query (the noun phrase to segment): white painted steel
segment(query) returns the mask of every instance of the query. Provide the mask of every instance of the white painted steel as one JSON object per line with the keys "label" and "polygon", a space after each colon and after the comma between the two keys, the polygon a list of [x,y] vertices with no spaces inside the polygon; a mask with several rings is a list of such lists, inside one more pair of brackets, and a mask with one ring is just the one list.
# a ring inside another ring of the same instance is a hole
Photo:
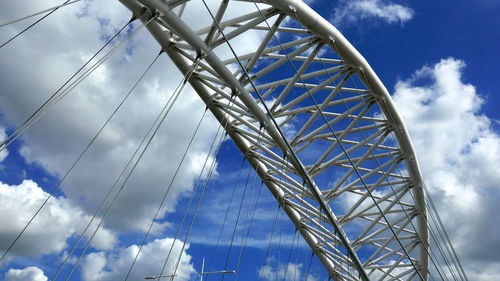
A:
{"label": "white painted steel", "polygon": [[[185,5],[203,5],[198,1],[119,0],[143,21],[155,17],[147,28],[180,70],[185,74],[198,54],[204,57],[189,82],[250,162],[334,280],[404,280],[427,279],[428,264],[426,212],[420,172],[413,148],[405,127],[385,87],[367,62],[343,36],[338,30],[299,0],[271,0],[259,1],[262,10],[250,9],[246,14],[227,19],[225,15],[228,5],[253,4],[253,1],[223,1],[214,14],[218,22],[196,31],[190,28],[180,14]],[[226,44],[226,39],[237,38],[252,30],[263,32],[262,41],[257,43],[253,52],[222,60],[214,49]],[[291,60],[298,66],[285,70]],[[269,107],[263,106],[259,95],[269,103]],[[238,67],[239,60],[246,66],[245,71]],[[276,45],[275,36],[284,42]],[[319,103],[311,103],[312,95]],[[247,70],[250,74],[250,80],[244,74]],[[224,29],[225,39],[218,28]]]}

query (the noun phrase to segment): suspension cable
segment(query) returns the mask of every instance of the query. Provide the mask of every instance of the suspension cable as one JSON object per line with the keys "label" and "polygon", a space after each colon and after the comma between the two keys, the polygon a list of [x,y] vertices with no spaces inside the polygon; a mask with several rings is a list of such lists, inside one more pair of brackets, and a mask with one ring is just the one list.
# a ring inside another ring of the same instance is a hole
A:
{"label": "suspension cable", "polygon": [[[196,207],[195,212],[191,220],[191,222],[182,244],[182,247],[179,253],[172,275],[171,280],[172,280],[176,273],[182,257],[183,252],[195,221],[197,215],[207,187],[211,176],[215,168],[215,158],[209,171],[209,174],[206,180]],[[162,276],[166,267],[168,261],[174,245],[172,244],[168,254],[165,260],[159,275],[157,276]],[[226,118],[229,113],[224,113],[223,119],[225,122],[218,128],[224,128],[226,131],[229,124],[229,118]],[[222,135],[221,140],[218,146],[216,154],[217,156],[220,150],[220,145],[224,139],[224,135]],[[228,102],[229,106],[232,102],[234,97],[236,96],[234,92]],[[175,239],[177,239],[177,236],[180,230],[180,225],[176,234]],[[182,220],[183,222],[187,212],[187,207],[184,216]],[[197,181],[198,182],[201,177],[201,173]],[[191,201],[194,197],[192,197],[189,204],[190,206]]]}
{"label": "suspension cable", "polygon": [[[387,175],[384,173],[384,177],[402,210],[409,221],[417,236],[419,240],[422,240],[418,231],[405,208],[402,203],[402,198],[396,192],[392,184],[389,180]],[[442,272],[443,270],[438,261],[434,252],[426,247],[424,249],[431,260],[432,264],[435,268],[442,280],[446,280],[442,273],[441,275],[440,268]],[[435,236],[433,229],[429,227],[428,229],[432,239],[437,243],[438,250],[443,258],[444,258],[448,268],[452,274],[455,280],[456,279],[455,275],[451,269],[441,248]],[[422,211],[419,206],[415,203],[415,208],[422,218],[424,218],[426,225],[430,226],[429,222],[426,216],[423,215]],[[399,176],[403,177],[403,174],[399,167],[400,166],[396,166]],[[409,192],[410,196],[414,202],[417,202],[412,192]],[[379,160],[375,157],[376,163],[380,166]],[[344,102],[345,105],[349,112],[350,112],[349,106]],[[363,138],[366,140],[366,138],[362,132],[360,132]],[[385,138],[382,143],[387,146]],[[396,156],[390,156],[393,161]],[[374,155],[373,150],[370,154]],[[353,78],[353,80],[356,85],[356,82]],[[424,204],[427,205],[425,201],[424,200]],[[344,98],[341,96],[342,100]]]}
{"label": "suspension cable", "polygon": [[[241,173],[243,169],[246,157],[242,157],[242,162],[237,175],[234,186],[228,206],[226,210],[222,225],[218,237],[214,251],[214,253],[216,253],[223,233],[223,230],[227,221],[229,213],[236,193],[237,187],[238,184],[240,179]],[[209,277],[208,275],[207,278]]]}
{"label": "suspension cable", "polygon": [[38,12],[28,15],[9,21],[4,23],[0,24],[0,27],[3,27],[20,21],[48,12],[54,10],[54,11],[59,8],[78,2],[82,1],[80,0],[74,0],[69,2],[67,1],[62,4],[48,8]]}
{"label": "suspension cable", "polygon": [[[245,200],[245,196],[247,192],[251,171],[251,166],[249,166],[247,175],[244,186],[240,204],[236,218],[236,221],[233,230],[230,244],[226,258],[225,264],[224,266],[224,270],[228,270],[227,269],[229,262],[231,252],[235,238],[236,232],[240,219],[241,212],[243,207],[243,204]],[[225,275],[223,273],[221,279],[224,280]]]}
{"label": "suspension cable", "polygon": [[[285,271],[283,276],[282,281],[286,281],[286,279],[288,271],[288,266],[290,263],[291,258],[293,251],[294,246],[297,235],[298,230],[295,227],[294,235],[292,241],[292,243],[290,247],[289,253],[286,264],[285,265]],[[297,244],[298,246],[298,242],[297,240]]]}
{"label": "suspension cable", "polygon": [[237,281],[237,277],[239,276],[239,271],[241,263],[243,256],[243,251],[247,244],[248,238],[249,237],[252,225],[255,215],[257,207],[260,197],[263,185],[263,182],[261,182],[255,203],[253,207],[251,210],[252,214],[250,220],[249,225],[246,232],[240,252],[236,268],[236,273],[233,281]]}
{"label": "suspension cable", "polygon": [[277,222],[279,211],[281,207],[278,201],[276,205],[276,210],[274,215],[273,222],[271,228],[271,232],[267,249],[266,248],[266,253],[264,261],[265,261],[264,266],[263,272],[260,277],[258,281],[263,281],[263,278],[265,278],[267,271],[267,270],[270,265],[268,265],[270,261],[270,253],[274,234]]}
{"label": "suspension cable", "polygon": [[[227,207],[225,213],[224,217],[223,222],[220,229],[214,251],[213,251],[211,256],[213,257],[217,252],[221,238],[222,238],[224,228],[229,216],[229,213],[231,209],[240,179],[244,166],[246,157],[242,157],[242,159],[240,167],[238,171],[236,179],[234,182],[234,187],[231,189],[233,190]],[[208,280],[210,276],[209,274],[205,279],[205,281],[209,281]]]}

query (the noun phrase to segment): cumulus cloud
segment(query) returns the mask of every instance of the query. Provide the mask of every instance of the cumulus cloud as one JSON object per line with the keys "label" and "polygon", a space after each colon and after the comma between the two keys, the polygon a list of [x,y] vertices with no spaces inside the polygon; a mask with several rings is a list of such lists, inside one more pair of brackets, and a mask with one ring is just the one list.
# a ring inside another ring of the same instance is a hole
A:
{"label": "cumulus cloud", "polygon": [[474,86],[463,81],[462,75],[465,65],[463,61],[452,58],[447,58],[432,66],[427,66],[415,72],[410,79],[399,81],[395,88],[394,100],[405,121],[414,144],[426,184],[457,250],[472,280],[493,280],[492,276],[498,276],[498,266],[500,259],[495,249],[500,249],[499,231],[498,224],[494,223],[500,210],[498,203],[500,196],[500,135],[492,129],[491,124],[495,121],[480,113],[481,105],[486,101],[479,94]]}
{"label": "cumulus cloud", "polygon": [[[28,32],[2,49],[13,56],[1,56],[0,61],[4,67],[0,70],[1,90],[0,104],[3,126],[13,128],[19,125],[60,85],[130,18],[131,13],[117,1],[83,1],[68,7],[62,8],[38,25],[36,32]],[[60,178],[67,170],[78,155],[159,51],[159,46],[145,30],[138,34],[131,42],[97,70],[59,103],[23,136],[21,154],[28,164],[41,166],[50,174]],[[182,78],[175,66],[163,55],[140,86],[125,104],[63,184],[62,189],[66,197],[86,213],[93,213],[97,206],[139,144],[145,132]],[[160,196],[171,179],[197,123],[206,107],[191,89],[186,89],[170,114],[120,196],[104,224],[118,231],[129,230],[142,231],[153,216]],[[177,178],[161,214],[175,210],[176,199],[190,191],[193,179],[198,177],[216,128],[216,121],[209,116],[205,120]],[[24,14],[21,4],[10,1],[1,13]],[[7,30],[12,34],[20,28],[8,25]],[[37,51],[33,51],[29,42],[37,42]]]}
{"label": "cumulus cloud", "polygon": [[40,268],[34,267],[27,267],[23,269],[10,269],[6,272],[3,280],[6,281],[47,281],[48,279]]}
{"label": "cumulus cloud", "polygon": [[352,1],[339,1],[339,3],[335,9],[332,20],[339,25],[348,24],[367,19],[378,19],[390,24],[395,23],[403,23],[413,18],[414,12],[411,8],[385,0],[356,0]]}
{"label": "cumulus cloud", "polygon": [[275,267],[268,265],[261,267],[258,271],[259,277],[263,280],[283,280],[287,281],[298,280],[313,281],[317,281],[317,278],[309,274],[302,272],[303,264],[299,263],[297,264],[293,263],[289,263],[285,264],[278,263]]}
{"label": "cumulus cloud", "polygon": [[[160,272],[170,248],[173,247],[172,252],[164,271],[164,275],[171,275],[174,271],[175,265],[177,261],[177,257],[181,256],[180,262],[176,272],[175,280],[189,280],[192,275],[196,273],[191,261],[191,256],[186,252],[189,248],[188,244],[181,253],[183,242],[169,238],[155,240],[147,244],[143,247],[131,274],[129,280],[143,280],[145,276],[149,276],[158,275]],[[118,249],[111,253],[97,252],[92,253],[86,256],[82,266],[82,276],[84,281],[103,281],[120,280],[124,278],[130,267],[139,249],[139,245],[134,244],[126,248]]]}
{"label": "cumulus cloud", "polygon": [[[12,249],[12,253],[16,255],[29,256],[36,256],[51,253],[56,253],[61,251],[68,246],[66,240],[73,235],[81,232],[88,221],[90,221],[90,217],[84,214],[81,209],[71,204],[70,201],[61,197],[55,197],[50,199],[47,204],[34,221],[30,225],[22,237]],[[11,186],[0,182],[0,220],[2,223],[0,230],[0,253],[3,253],[39,207],[47,197],[48,193],[44,192],[36,183],[30,180],[25,180],[21,184]],[[95,248],[106,249],[110,248],[114,245],[116,238],[108,229],[102,229],[96,236],[93,244]]]}

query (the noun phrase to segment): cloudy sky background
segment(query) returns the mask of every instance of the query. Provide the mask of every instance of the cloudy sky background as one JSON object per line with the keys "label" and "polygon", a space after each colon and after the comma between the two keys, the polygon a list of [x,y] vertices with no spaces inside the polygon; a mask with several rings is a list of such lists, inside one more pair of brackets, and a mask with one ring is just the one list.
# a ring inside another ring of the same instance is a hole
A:
{"label": "cloudy sky background", "polygon": [[[307,1],[336,25],[367,59],[392,93],[414,143],[426,183],[465,268],[470,280],[498,280],[500,276],[500,230],[498,225],[500,209],[500,156],[498,79],[500,27],[494,16],[500,12],[500,5],[495,1],[443,1],[438,4],[380,0],[328,1]],[[157,44],[144,30],[51,110],[17,142],[0,154],[0,249],[4,250],[111,113],[159,51]],[[52,261],[59,264],[109,188],[167,99],[182,78],[166,57],[161,57],[141,83],[67,179],[0,267],[0,277],[4,280],[25,280],[42,281],[52,277],[55,269],[49,266]],[[28,32],[0,50],[0,138],[4,137],[20,124],[111,36],[131,18],[129,12],[116,1],[83,1],[58,11]],[[93,241],[92,249],[84,258],[75,280],[116,280],[134,258],[143,233],[154,214],[166,182],[172,177],[205,106],[188,88],[169,115]],[[161,213],[163,220],[154,226],[154,235],[144,247],[133,275],[137,279],[157,273],[163,258],[161,254],[173,245],[174,253],[181,252],[181,246],[171,238],[171,223],[190,192],[206,157],[217,128],[216,121],[206,117]],[[213,238],[196,235],[182,257],[179,281],[194,278],[201,257],[195,253]],[[54,5],[60,1],[32,1],[28,4],[13,0],[1,3],[0,18],[2,22]],[[5,41],[29,23],[29,21],[0,28],[0,43]],[[254,270],[253,274],[269,280],[282,274],[283,267]],[[208,225],[217,221],[217,214],[224,214],[224,208],[208,208],[214,212],[201,215]],[[259,35],[250,33],[236,43],[242,53]],[[273,211],[258,211],[261,225],[273,220]],[[221,194],[209,200],[205,206],[218,206],[217,202],[226,200],[230,194]],[[221,184],[227,185],[237,176],[234,170],[226,179],[215,176]],[[249,245],[258,246],[266,237],[252,236]],[[300,272],[304,267],[299,262],[285,265]],[[238,157],[225,156],[225,160],[239,165]],[[224,163],[218,163],[217,173],[224,171]],[[265,204],[272,205],[273,201],[263,198]]]}

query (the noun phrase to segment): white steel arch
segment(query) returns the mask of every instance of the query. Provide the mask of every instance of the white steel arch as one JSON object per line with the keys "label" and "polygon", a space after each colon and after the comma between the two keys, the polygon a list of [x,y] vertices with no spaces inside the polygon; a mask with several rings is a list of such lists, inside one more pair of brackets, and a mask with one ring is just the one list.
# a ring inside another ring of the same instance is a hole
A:
{"label": "white steel arch", "polygon": [[[194,62],[201,59],[189,82],[253,166],[334,280],[428,280],[428,235],[425,200],[420,172],[413,148],[405,127],[385,87],[367,62],[336,28],[299,0],[280,0],[250,1],[221,1],[217,11],[213,13],[215,21],[205,28],[194,30],[181,17],[186,5],[202,5],[202,1],[172,0],[119,0],[144,22],[149,21],[147,28],[183,74],[188,73]],[[215,49],[251,30],[259,30],[265,34],[252,52],[223,60],[216,53]],[[235,18],[224,17],[228,5],[248,5],[255,8]]]}

